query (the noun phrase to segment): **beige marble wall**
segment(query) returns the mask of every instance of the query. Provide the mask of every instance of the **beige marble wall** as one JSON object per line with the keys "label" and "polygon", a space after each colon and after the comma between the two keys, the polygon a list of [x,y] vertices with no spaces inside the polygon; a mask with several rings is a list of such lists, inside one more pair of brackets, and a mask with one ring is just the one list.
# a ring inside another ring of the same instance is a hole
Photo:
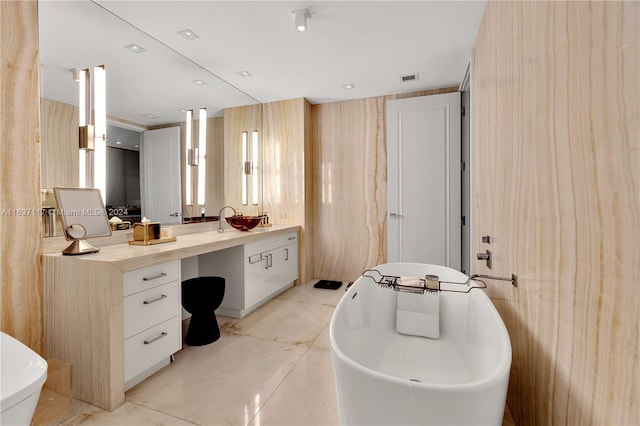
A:
{"label": "beige marble wall", "polygon": [[40,262],[42,247],[40,216],[36,213],[40,207],[40,133],[37,16],[37,1],[0,1],[1,37],[1,104],[0,117],[2,124],[0,159],[0,209],[3,213],[0,217],[0,236],[1,330],[17,338],[37,352],[42,353],[43,337],[42,289],[42,266]]}
{"label": "beige marble wall", "polygon": [[62,187],[77,187],[79,183],[79,115],[77,106],[42,98],[41,103],[41,125],[42,133],[41,140],[42,188]]}
{"label": "beige marble wall", "polygon": [[[489,291],[508,327],[514,349],[508,403],[517,425],[640,424],[640,286],[640,41],[640,2],[488,2],[475,47],[476,234],[473,241],[478,251],[490,248],[494,255],[493,274],[518,274],[519,289],[491,282]],[[494,241],[490,247],[479,242],[481,235],[491,235]],[[477,262],[477,272],[488,272]]]}
{"label": "beige marble wall", "polygon": [[206,162],[207,166],[205,186],[205,214],[209,216],[218,215],[220,208],[224,206],[224,125],[224,121],[223,117],[217,117],[207,119],[207,147]]}
{"label": "beige marble wall", "polygon": [[313,212],[311,187],[312,169],[311,105],[303,98],[288,100],[264,104],[262,113],[263,133],[262,141],[263,153],[263,206],[273,223],[301,225],[302,229],[300,233],[299,250],[301,283],[304,283],[312,279],[313,254],[312,249],[313,236],[312,217]]}
{"label": "beige marble wall", "polygon": [[386,159],[386,100],[429,95],[456,91],[457,87],[449,88],[314,105],[312,109],[313,133],[313,225],[314,229],[313,252],[313,277],[319,278],[348,281],[354,280],[367,268],[386,262],[386,218],[387,206]]}

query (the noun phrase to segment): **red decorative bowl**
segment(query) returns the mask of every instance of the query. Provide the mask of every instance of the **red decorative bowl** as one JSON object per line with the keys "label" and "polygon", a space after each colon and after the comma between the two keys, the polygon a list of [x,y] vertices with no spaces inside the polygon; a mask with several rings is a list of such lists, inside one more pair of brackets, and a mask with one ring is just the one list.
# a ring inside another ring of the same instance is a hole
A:
{"label": "red decorative bowl", "polygon": [[262,218],[261,216],[232,216],[225,218],[227,222],[234,228],[241,231],[248,231],[254,228],[261,222]]}

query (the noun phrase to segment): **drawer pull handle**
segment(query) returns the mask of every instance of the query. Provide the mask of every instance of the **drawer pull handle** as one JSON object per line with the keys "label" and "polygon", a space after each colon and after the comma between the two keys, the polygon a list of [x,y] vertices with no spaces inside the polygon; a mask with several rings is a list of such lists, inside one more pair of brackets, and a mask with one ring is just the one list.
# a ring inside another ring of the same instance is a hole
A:
{"label": "drawer pull handle", "polygon": [[285,261],[288,261],[289,259],[289,249],[287,248],[285,248]]}
{"label": "drawer pull handle", "polygon": [[143,277],[143,281],[150,281],[167,276],[167,275],[168,274],[163,272],[159,274],[154,276],[148,277]]}
{"label": "drawer pull handle", "polygon": [[261,262],[261,261],[265,259],[263,258],[262,254],[258,254],[260,255],[257,255],[249,257],[249,264],[253,264]]}
{"label": "drawer pull handle", "polygon": [[289,241],[294,240],[297,238],[295,237],[288,237],[288,239]]}
{"label": "drawer pull handle", "polygon": [[161,295],[155,298],[142,301],[144,302],[142,303],[146,305],[151,304],[157,302],[168,297],[167,295],[161,294]]}
{"label": "drawer pull handle", "polygon": [[166,332],[162,332],[161,334],[152,339],[148,340],[144,340],[144,344],[147,345],[151,344],[160,339],[168,335]]}

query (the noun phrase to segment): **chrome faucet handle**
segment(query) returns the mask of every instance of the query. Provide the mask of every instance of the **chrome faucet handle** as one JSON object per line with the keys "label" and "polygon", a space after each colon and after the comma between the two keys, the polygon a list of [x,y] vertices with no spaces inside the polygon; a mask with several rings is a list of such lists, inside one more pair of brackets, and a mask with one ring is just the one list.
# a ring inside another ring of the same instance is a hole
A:
{"label": "chrome faucet handle", "polygon": [[219,225],[218,231],[219,233],[223,233],[224,231],[222,224],[222,218],[223,218],[222,214],[225,209],[228,208],[232,209],[234,213],[234,217],[237,214],[235,209],[231,206],[224,206],[220,209],[218,217]]}

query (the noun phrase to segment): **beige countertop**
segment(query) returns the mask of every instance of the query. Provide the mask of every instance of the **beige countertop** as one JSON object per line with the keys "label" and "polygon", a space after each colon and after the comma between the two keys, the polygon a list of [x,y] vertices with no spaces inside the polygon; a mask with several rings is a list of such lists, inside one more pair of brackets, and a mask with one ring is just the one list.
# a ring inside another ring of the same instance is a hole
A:
{"label": "beige countertop", "polygon": [[64,256],[58,251],[46,253],[42,255],[49,259],[57,257],[66,262],[108,262],[121,271],[125,272],[157,264],[168,261],[177,260],[224,249],[292,232],[297,232],[301,227],[297,225],[274,225],[266,228],[256,228],[250,231],[243,232],[232,229],[227,229],[222,233],[212,230],[177,235],[177,241],[145,246],[136,246],[125,243],[102,246],[98,253],[74,256]]}

